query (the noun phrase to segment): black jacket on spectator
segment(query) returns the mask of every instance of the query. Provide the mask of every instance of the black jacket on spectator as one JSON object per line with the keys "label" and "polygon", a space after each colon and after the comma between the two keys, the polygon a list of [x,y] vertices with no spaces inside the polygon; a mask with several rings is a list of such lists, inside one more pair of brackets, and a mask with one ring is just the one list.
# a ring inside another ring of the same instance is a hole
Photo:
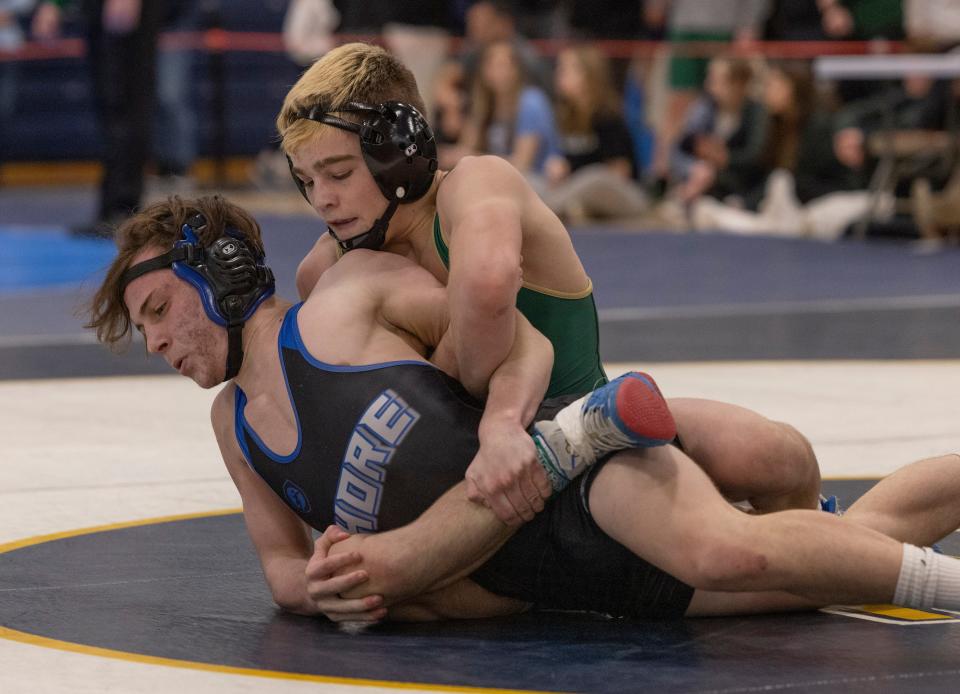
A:
{"label": "black jacket on spectator", "polygon": [[560,146],[562,154],[568,161],[572,171],[594,163],[600,163],[616,159],[625,159],[630,162],[632,175],[637,176],[633,142],[623,118],[616,115],[598,114],[591,123],[591,131],[587,133],[560,133]]}
{"label": "black jacket on spectator", "polygon": [[830,114],[822,112],[814,112],[810,117],[801,135],[795,172],[796,191],[799,201],[804,204],[816,198],[834,192],[867,189],[868,182],[864,171],[851,169],[837,160],[833,150],[834,121]]}

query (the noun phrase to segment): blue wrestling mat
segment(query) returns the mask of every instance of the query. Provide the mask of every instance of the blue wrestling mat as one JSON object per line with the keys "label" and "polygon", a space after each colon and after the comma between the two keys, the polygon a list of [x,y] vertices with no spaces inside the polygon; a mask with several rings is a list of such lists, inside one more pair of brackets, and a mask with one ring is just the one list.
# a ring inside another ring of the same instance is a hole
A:
{"label": "blue wrestling mat", "polygon": [[[252,676],[393,687],[464,691],[651,692],[876,691],[954,692],[959,678],[960,620],[948,615],[873,607],[841,614],[818,612],[738,618],[693,619],[676,621],[615,621],[583,614],[537,613],[502,619],[420,624],[386,624],[350,636],[324,620],[287,614],[274,607],[239,514],[231,513],[127,525],[29,540],[0,547],[0,637],[51,647],[129,660]],[[869,481],[834,481],[824,485],[849,503],[873,483]],[[947,551],[960,552],[956,533],[943,545]]]}
{"label": "blue wrestling mat", "polygon": [[100,279],[103,270],[116,254],[112,240],[79,238],[71,235],[65,228],[6,225],[0,227],[0,293],[5,295],[29,293],[40,290],[78,288],[84,284],[92,285]]}

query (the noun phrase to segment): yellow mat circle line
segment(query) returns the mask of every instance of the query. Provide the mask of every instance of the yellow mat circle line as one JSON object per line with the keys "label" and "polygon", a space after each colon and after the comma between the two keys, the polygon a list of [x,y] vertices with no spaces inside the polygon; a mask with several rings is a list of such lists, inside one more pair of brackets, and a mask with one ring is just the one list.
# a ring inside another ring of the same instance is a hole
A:
{"label": "yellow mat circle line", "polygon": [[[141,663],[228,674],[345,685],[377,687],[401,690],[420,690],[450,692],[468,692],[488,694],[550,694],[533,690],[495,689],[479,687],[439,685],[424,683],[412,683],[335,677],[212,664],[132,653],[49,638],[13,629],[0,625],[0,638],[12,641],[64,651]],[[121,522],[41,535],[0,544],[0,554],[61,539],[134,527],[242,513],[240,508],[194,513],[173,515],[134,521]]]}

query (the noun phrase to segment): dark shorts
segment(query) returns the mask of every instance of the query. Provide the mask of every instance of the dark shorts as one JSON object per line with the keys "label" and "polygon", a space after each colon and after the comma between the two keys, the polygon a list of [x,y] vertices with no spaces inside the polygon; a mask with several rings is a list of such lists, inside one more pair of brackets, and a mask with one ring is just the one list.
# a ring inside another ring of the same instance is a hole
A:
{"label": "dark shorts", "polygon": [[[621,618],[678,618],[684,615],[694,592],[692,588],[640,558],[604,533],[590,514],[588,503],[590,486],[608,459],[604,459],[550,500],[545,510],[524,526],[487,562],[470,577],[478,584],[496,594],[533,603],[536,609],[589,611]],[[546,400],[536,419],[551,418],[556,411],[577,396]]]}

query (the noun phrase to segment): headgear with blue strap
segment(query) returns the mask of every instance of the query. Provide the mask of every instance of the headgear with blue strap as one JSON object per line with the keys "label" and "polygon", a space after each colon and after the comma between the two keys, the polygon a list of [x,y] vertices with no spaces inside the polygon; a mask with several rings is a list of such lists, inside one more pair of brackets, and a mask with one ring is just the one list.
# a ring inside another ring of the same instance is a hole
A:
{"label": "headgear with blue strap", "polygon": [[[350,239],[340,240],[329,226],[328,231],[344,252],[357,248],[379,249],[383,245],[388,225],[399,204],[410,203],[422,197],[429,191],[438,168],[437,149],[433,133],[426,120],[415,107],[401,102],[389,101],[375,106],[352,102],[341,107],[326,109],[319,105],[297,114],[297,118],[311,120],[357,134],[364,160],[379,188],[389,203],[384,215],[377,220],[369,230]],[[288,155],[291,172],[300,192],[309,200],[303,183],[293,171],[293,165]],[[359,123],[337,117],[334,113],[354,113],[362,115]]]}
{"label": "headgear with blue strap", "polygon": [[147,273],[168,267],[180,278],[191,284],[199,292],[206,315],[215,323],[226,328],[228,333],[228,350],[225,380],[229,380],[237,374],[243,359],[242,338],[242,327],[262,302],[274,293],[275,285],[273,273],[264,263],[264,256],[250,246],[238,230],[227,228],[222,236],[206,247],[201,245],[197,232],[208,223],[202,214],[195,214],[182,226],[180,237],[170,251],[132,266],[123,273],[120,283],[121,297],[129,283]]}

